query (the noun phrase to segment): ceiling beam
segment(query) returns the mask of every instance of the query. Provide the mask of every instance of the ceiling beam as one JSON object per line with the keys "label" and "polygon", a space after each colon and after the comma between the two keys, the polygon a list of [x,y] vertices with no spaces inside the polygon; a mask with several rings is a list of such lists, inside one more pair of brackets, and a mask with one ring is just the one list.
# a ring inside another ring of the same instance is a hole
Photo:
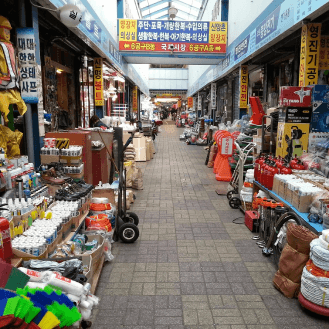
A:
{"label": "ceiling beam", "polygon": [[149,14],[145,16],[143,16],[144,20],[146,18],[148,18],[156,14],[160,13],[169,9],[170,7],[168,6],[166,7],[165,7]]}
{"label": "ceiling beam", "polygon": [[165,18],[169,18],[169,14],[167,14],[162,16],[156,19],[160,20]]}
{"label": "ceiling beam", "polygon": [[141,8],[141,10],[142,12],[146,10],[150,9],[164,3],[168,3],[166,2],[170,3],[169,2],[168,0],[162,0],[160,1],[159,1],[155,3],[145,7]]}

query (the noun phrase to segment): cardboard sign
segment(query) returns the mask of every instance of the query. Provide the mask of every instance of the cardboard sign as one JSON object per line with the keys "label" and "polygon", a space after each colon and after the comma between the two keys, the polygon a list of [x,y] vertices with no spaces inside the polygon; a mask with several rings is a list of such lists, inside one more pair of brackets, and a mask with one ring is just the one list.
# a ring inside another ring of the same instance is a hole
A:
{"label": "cardboard sign", "polygon": [[286,86],[282,86],[284,87],[280,87],[280,93],[279,106],[282,107],[311,107],[311,94],[312,88],[308,87],[300,87]]}
{"label": "cardboard sign", "polygon": [[239,104],[239,108],[247,108],[248,104],[248,66],[244,65],[243,64],[240,68],[240,87]]}
{"label": "cardboard sign", "polygon": [[103,85],[103,62],[102,58],[94,58],[94,90],[95,106],[103,106],[104,104]]}
{"label": "cardboard sign", "polygon": [[279,114],[279,122],[296,123],[310,123],[312,114],[311,108],[299,108],[295,107],[297,108],[281,108]]}
{"label": "cardboard sign", "polygon": [[301,43],[300,65],[299,82],[299,87],[317,84],[318,80],[318,74],[320,55],[320,44],[321,28],[321,24],[310,23],[302,26]]}
{"label": "cardboard sign", "polygon": [[314,85],[312,91],[312,103],[317,102],[329,103],[329,86],[327,85]]}
{"label": "cardboard sign", "polygon": [[313,104],[313,112],[311,122],[311,132],[329,132],[329,103],[316,102],[314,103]]}

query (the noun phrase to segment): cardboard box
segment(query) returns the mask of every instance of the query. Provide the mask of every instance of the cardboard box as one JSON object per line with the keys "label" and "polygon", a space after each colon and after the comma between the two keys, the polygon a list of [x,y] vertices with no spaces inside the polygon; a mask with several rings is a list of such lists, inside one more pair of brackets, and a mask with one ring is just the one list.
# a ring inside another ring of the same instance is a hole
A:
{"label": "cardboard box", "polygon": [[307,213],[309,212],[309,208],[313,200],[312,196],[299,196],[298,192],[294,191],[293,194],[292,204],[299,212],[303,213]]}
{"label": "cardboard box", "polygon": [[68,176],[74,179],[83,179],[84,175],[84,168],[81,173],[77,174],[65,174]]}
{"label": "cardboard box", "polygon": [[298,157],[302,155],[307,152],[308,147],[309,131],[309,124],[303,123],[298,124],[296,123],[283,123],[279,122],[278,125],[277,135],[277,139],[276,156],[285,157],[288,153],[288,149],[290,152],[292,157]]}
{"label": "cardboard box", "polygon": [[317,133],[329,132],[329,108],[328,103],[316,102],[314,103],[313,104],[313,110],[311,122],[311,132],[319,132]]}
{"label": "cardboard box", "polygon": [[41,159],[41,164],[45,164],[44,165],[52,163],[56,163],[60,162],[60,157],[57,155],[40,155]]}
{"label": "cardboard box", "polygon": [[293,199],[293,192],[295,191],[290,190],[287,186],[285,193],[285,200],[289,203],[291,204]]}
{"label": "cardboard box", "polygon": [[283,86],[281,88],[280,86],[280,91],[279,106],[282,107],[310,107],[311,105],[311,94],[312,88],[308,87]]}
{"label": "cardboard box", "polygon": [[99,247],[93,252],[88,254],[92,257],[91,264],[91,270],[94,272],[97,268],[101,259],[101,257],[103,254],[105,246],[105,239],[100,235],[89,235],[88,233],[88,240],[90,241],[97,240]]}
{"label": "cardboard box", "polygon": [[282,182],[284,181],[279,181],[278,195],[284,199],[285,199],[286,195],[286,183]]}
{"label": "cardboard box", "polygon": [[92,192],[92,197],[99,198],[108,198],[110,203],[114,204],[115,202],[114,190],[112,189],[94,189]]}
{"label": "cardboard box", "polygon": [[294,123],[311,123],[312,109],[311,107],[303,108],[305,107],[285,107],[280,109],[279,114],[279,122]]}
{"label": "cardboard box", "polygon": [[274,178],[272,190],[274,193],[279,194],[279,191],[280,181],[277,177],[277,175],[275,175]]}
{"label": "cardboard box", "polygon": [[318,102],[329,103],[329,85],[314,85],[312,89],[312,102]]}
{"label": "cardboard box", "polygon": [[59,163],[67,164],[69,166],[80,166],[82,162],[82,156],[62,156],[61,154],[59,161],[61,162]]}
{"label": "cardboard box", "polygon": [[133,143],[135,149],[136,155],[135,161],[146,161],[146,141],[145,137],[141,137],[135,138],[134,136]]}

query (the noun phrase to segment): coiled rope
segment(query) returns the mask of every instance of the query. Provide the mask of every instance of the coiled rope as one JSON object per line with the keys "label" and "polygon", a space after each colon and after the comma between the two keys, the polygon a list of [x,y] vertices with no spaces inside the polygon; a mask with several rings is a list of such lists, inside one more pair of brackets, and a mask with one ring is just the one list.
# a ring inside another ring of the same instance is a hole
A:
{"label": "coiled rope", "polygon": [[317,277],[308,272],[305,266],[304,268],[301,283],[301,292],[304,297],[315,304],[329,308],[329,279],[324,277]]}
{"label": "coiled rope", "polygon": [[[322,245],[323,242],[325,242],[323,238],[319,238],[313,240],[310,245],[311,247],[310,254],[310,258],[316,266],[326,271],[329,271],[329,250],[324,248]],[[320,243],[320,239],[324,241]]]}

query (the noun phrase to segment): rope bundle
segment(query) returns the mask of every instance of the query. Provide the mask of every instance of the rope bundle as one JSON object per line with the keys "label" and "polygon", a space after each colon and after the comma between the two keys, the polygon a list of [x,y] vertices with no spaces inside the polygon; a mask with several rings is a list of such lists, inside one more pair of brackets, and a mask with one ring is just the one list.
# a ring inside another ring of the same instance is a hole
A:
{"label": "rope bundle", "polygon": [[301,293],[304,297],[304,298],[313,303],[324,307],[329,308],[329,271],[329,248],[329,230],[324,230],[321,236],[310,243],[310,259],[304,268],[303,271],[301,283]]}
{"label": "rope bundle", "polygon": [[303,272],[301,286],[301,292],[304,297],[315,304],[329,308],[329,279],[324,277],[317,277],[308,272],[305,266]]}

